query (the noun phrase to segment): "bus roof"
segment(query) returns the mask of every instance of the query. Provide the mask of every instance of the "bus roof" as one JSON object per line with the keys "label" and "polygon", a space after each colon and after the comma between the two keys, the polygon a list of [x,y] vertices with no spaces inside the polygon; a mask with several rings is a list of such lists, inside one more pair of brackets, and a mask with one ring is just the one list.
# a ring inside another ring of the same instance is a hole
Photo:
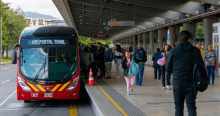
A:
{"label": "bus roof", "polygon": [[76,37],[77,35],[77,34],[74,28],[70,27],[60,26],[43,26],[39,27],[27,27],[23,30],[21,34],[21,38],[24,37]]}

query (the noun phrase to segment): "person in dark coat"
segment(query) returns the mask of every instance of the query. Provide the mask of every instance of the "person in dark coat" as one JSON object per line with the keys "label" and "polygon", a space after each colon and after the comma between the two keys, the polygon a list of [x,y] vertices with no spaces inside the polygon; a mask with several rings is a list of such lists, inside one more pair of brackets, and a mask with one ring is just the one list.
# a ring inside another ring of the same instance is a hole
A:
{"label": "person in dark coat", "polygon": [[103,78],[104,75],[105,77],[105,67],[104,56],[105,48],[103,47],[102,46],[100,42],[98,44],[98,53],[97,51],[98,58],[98,62],[100,69],[100,76],[97,78]]}
{"label": "person in dark coat", "polygon": [[154,80],[157,80],[157,70],[158,72],[158,80],[162,79],[161,78],[161,73],[160,66],[161,65],[157,64],[156,57],[157,57],[159,52],[160,52],[160,48],[157,48],[156,50],[157,52],[153,55],[152,60],[153,62],[154,60],[153,64],[154,70]]}
{"label": "person in dark coat", "polygon": [[200,50],[192,45],[190,42],[190,32],[184,30],[184,31],[181,32],[179,36],[179,40],[181,41],[175,48],[171,49],[171,50],[167,56],[167,59],[165,67],[167,72],[173,73],[172,83],[173,85],[173,89],[175,108],[175,116],[183,116],[184,105],[184,101],[186,98],[186,103],[188,110],[188,115],[191,116],[196,116],[196,101],[195,103],[196,96],[193,84],[193,68],[194,66],[192,62],[194,58],[193,50],[195,50],[195,55],[197,56],[197,60],[202,64],[204,65],[204,63],[201,56]]}

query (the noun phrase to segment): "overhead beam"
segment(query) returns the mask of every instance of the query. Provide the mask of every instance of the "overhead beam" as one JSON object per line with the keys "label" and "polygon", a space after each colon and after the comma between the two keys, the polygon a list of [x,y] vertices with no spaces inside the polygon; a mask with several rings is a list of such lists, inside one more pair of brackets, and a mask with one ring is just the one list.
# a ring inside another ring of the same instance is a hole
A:
{"label": "overhead beam", "polygon": [[[105,3],[94,0],[89,0],[85,1],[81,0],[69,0],[70,2],[77,3],[85,3],[86,5],[97,6],[95,7],[100,6],[98,7],[104,6],[106,8],[111,8],[116,9],[122,11],[134,13],[135,11],[135,13],[139,13],[144,14],[150,16],[155,16],[163,18],[177,20],[176,17],[178,17],[185,18],[184,14],[178,12],[165,10],[157,9],[141,6],[136,7],[134,6],[129,6],[131,5],[126,6],[124,3],[118,2],[108,2],[108,4],[105,4]],[[147,11],[149,12],[146,12]]]}
{"label": "overhead beam", "polygon": [[[174,11],[177,12],[182,13],[186,14],[184,13],[195,15],[199,15],[194,11],[202,11],[203,8],[201,4],[197,2],[192,2],[188,0],[168,0],[170,1],[166,0],[132,0],[131,4],[135,4],[139,7],[140,6],[152,8],[159,9]],[[130,0],[114,0],[112,1],[122,2],[127,3],[125,2],[130,2]],[[205,1],[219,1],[217,0],[202,0]]]}
{"label": "overhead beam", "polygon": [[203,3],[212,4],[210,5],[220,6],[220,1],[218,0],[190,0],[188,1],[193,1]]}

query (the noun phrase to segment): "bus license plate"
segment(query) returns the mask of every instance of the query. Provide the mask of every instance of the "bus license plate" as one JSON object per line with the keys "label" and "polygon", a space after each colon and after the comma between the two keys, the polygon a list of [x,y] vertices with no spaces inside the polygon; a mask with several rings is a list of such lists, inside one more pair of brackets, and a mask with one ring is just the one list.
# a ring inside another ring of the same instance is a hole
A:
{"label": "bus license plate", "polygon": [[44,93],[44,97],[53,97],[53,93]]}

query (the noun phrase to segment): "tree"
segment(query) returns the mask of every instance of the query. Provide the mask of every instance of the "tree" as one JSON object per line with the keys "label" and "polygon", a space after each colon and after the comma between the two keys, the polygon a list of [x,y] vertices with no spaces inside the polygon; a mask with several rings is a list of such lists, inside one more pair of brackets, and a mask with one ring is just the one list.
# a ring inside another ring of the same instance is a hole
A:
{"label": "tree", "polygon": [[180,32],[184,30],[183,26],[180,26]]}
{"label": "tree", "polygon": [[[6,11],[9,9],[8,4],[6,4],[1,1],[0,2],[0,14],[2,22],[1,20],[0,24],[1,22],[2,33],[1,31],[2,35],[2,42],[1,42],[3,50],[2,51],[3,51],[5,46],[6,46],[8,39],[7,32],[7,28],[4,23],[4,17],[3,17]],[[3,59],[4,52],[2,53],[2,57]],[[1,50],[0,53],[1,54]]]}
{"label": "tree", "polygon": [[78,36],[78,40],[79,42],[84,44],[85,45],[90,45],[90,43],[92,43],[96,44],[100,42],[101,43],[104,45],[107,45],[105,44],[109,45],[113,42],[106,40],[94,40],[91,38],[90,40],[88,37]]}
{"label": "tree", "polygon": [[5,25],[7,28],[7,33],[8,39],[5,43],[7,44],[5,45],[4,45],[2,53],[3,55],[6,50],[6,57],[8,56],[7,53],[8,55],[8,50],[13,49],[14,45],[19,42],[19,37],[23,29],[29,25],[26,22],[26,21],[23,16],[23,11],[19,7],[16,9],[12,9],[6,10],[4,14],[3,13],[4,20],[3,20]]}
{"label": "tree", "polygon": [[204,37],[204,27],[203,22],[198,22],[196,26],[196,37]]}

